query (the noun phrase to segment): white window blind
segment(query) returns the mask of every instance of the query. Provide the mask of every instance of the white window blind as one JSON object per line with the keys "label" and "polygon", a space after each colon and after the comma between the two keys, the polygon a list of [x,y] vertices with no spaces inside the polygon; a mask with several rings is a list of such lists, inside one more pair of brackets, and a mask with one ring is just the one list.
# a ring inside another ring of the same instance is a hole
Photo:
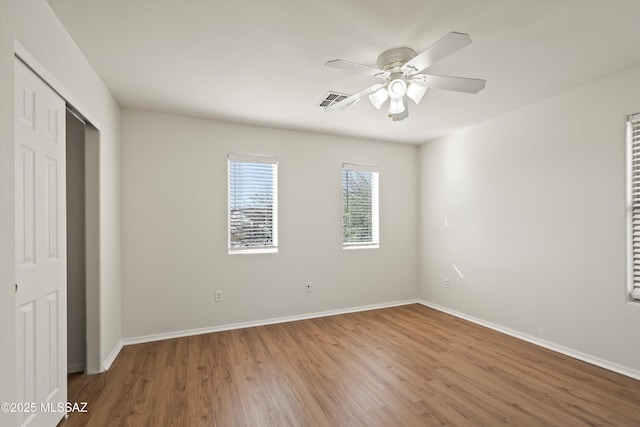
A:
{"label": "white window blind", "polygon": [[379,191],[378,187],[379,173],[378,167],[344,163],[342,170],[342,193],[343,215],[343,247],[347,248],[358,247],[377,247],[379,243]]}
{"label": "white window blind", "polygon": [[272,157],[238,154],[230,153],[228,157],[228,201],[229,209],[228,238],[229,252],[277,252],[277,246],[277,157]]}
{"label": "white window blind", "polygon": [[630,267],[629,269],[631,293],[631,298],[635,300],[640,300],[640,113],[628,116],[627,132],[628,136],[628,162],[629,188],[628,193],[629,207],[628,211],[629,219],[629,253]]}

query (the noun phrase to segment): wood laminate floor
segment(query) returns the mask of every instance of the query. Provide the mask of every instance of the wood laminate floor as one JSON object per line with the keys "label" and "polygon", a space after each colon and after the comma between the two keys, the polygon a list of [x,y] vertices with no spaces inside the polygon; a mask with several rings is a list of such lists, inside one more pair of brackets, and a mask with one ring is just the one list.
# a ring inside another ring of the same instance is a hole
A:
{"label": "wood laminate floor", "polygon": [[640,426],[640,381],[620,375],[416,304],[412,305],[181,338],[124,347],[108,372],[92,376],[75,375],[70,379],[69,398],[71,402],[87,402],[88,413],[73,413],[61,426],[352,426],[504,425],[523,426],[579,426],[583,425]]}

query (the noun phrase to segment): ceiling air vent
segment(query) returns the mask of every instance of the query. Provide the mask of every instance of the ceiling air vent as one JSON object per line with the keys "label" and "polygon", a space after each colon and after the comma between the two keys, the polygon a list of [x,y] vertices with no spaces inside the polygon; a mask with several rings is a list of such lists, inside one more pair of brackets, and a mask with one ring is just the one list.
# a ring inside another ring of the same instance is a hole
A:
{"label": "ceiling air vent", "polygon": [[351,95],[329,91],[321,100],[318,106],[322,108],[325,108],[330,106],[345,99]]}

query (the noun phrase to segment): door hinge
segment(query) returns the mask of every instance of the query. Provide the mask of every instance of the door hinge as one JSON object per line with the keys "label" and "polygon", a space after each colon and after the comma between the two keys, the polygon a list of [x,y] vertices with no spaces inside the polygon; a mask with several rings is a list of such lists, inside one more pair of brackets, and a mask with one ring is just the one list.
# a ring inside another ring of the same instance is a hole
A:
{"label": "door hinge", "polygon": [[18,291],[18,285],[19,284],[15,283],[15,293],[19,292]]}

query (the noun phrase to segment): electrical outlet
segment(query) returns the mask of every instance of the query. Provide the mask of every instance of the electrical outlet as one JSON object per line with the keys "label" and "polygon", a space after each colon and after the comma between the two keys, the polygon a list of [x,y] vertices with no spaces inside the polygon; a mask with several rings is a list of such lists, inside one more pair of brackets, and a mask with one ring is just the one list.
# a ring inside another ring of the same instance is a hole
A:
{"label": "electrical outlet", "polygon": [[449,279],[445,279],[444,286],[446,289],[450,289],[450,281]]}
{"label": "electrical outlet", "polygon": [[218,302],[222,301],[223,299],[223,292],[222,290],[219,290],[215,291],[215,301]]}
{"label": "electrical outlet", "polygon": [[310,293],[312,292],[311,287],[312,283],[310,282],[306,282],[305,285],[305,291],[306,293]]}

